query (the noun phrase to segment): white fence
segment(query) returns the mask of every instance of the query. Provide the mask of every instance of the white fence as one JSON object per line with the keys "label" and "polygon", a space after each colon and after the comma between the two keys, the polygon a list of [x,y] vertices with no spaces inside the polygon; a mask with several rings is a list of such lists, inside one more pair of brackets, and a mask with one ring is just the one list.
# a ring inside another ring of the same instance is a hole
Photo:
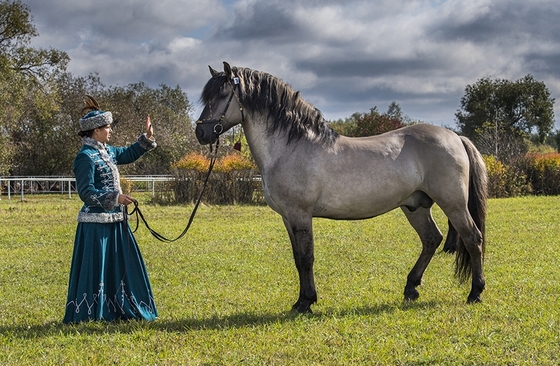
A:
{"label": "white fence", "polygon": [[[0,177],[0,197],[6,194],[9,201],[15,195],[19,196],[22,202],[25,194],[68,194],[69,199],[76,191],[75,182],[75,178],[71,177],[63,177],[41,176],[39,177]],[[156,175],[152,176],[123,176],[124,179],[136,182],[145,182],[145,186],[141,189],[135,188],[136,191],[151,191],[153,197],[155,194],[155,188],[156,182],[166,182],[175,180],[174,176],[168,175]]]}

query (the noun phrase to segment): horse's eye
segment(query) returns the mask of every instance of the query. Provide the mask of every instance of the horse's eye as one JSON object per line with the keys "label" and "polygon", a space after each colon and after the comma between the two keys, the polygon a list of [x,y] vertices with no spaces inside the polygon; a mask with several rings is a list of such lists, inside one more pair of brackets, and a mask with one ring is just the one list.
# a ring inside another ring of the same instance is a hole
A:
{"label": "horse's eye", "polygon": [[227,84],[223,84],[220,89],[220,94],[221,96],[225,96],[229,94],[229,92],[230,92]]}

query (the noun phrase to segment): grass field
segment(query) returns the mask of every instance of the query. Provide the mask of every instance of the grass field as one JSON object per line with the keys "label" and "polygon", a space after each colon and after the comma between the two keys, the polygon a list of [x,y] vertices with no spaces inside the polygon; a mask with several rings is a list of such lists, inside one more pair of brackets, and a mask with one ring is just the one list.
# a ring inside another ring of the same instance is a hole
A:
{"label": "grass field", "polygon": [[[487,287],[481,304],[465,305],[469,284],[460,285],[453,277],[453,257],[439,252],[427,269],[417,302],[402,303],[406,275],[419,255],[420,243],[401,212],[397,210],[369,221],[314,221],[316,256],[315,275],[319,298],[312,315],[301,316],[289,311],[298,293],[297,276],[286,232],[279,216],[266,207],[230,206],[201,207],[188,235],[176,243],[163,244],[152,238],[144,227],[136,234],[151,278],[160,318],[153,322],[62,324],[77,212],[82,203],[76,198],[61,196],[27,196],[25,202],[0,200],[0,365],[118,364],[127,365],[376,365],[560,365],[560,241],[558,212],[560,197],[534,197],[490,200],[487,230],[486,276]],[[142,205],[143,212],[153,228],[170,237],[180,234],[193,207]],[[436,207],[435,216],[443,232],[445,219]]]}

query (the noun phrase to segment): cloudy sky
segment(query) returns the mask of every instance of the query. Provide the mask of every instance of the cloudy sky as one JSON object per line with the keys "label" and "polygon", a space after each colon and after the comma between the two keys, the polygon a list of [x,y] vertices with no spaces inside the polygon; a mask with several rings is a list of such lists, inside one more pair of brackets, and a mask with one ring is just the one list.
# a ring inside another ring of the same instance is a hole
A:
{"label": "cloudy sky", "polygon": [[[545,83],[554,98],[560,98],[560,8],[556,0],[223,0],[21,0],[29,6],[39,36],[33,40],[32,46],[65,50],[71,58],[68,70],[77,77],[97,71],[105,85],[122,86],[142,81],[153,87],[164,83],[172,87],[180,85],[196,108],[193,118],[201,111],[198,99],[204,85],[210,76],[207,65],[221,70],[222,61],[271,73],[289,83],[330,120],[349,117],[353,112],[367,112],[373,105],[385,112],[391,101],[396,101],[407,116],[434,124],[455,127],[455,115],[466,86],[486,77],[516,80],[528,74]],[[560,100],[555,105],[556,120],[560,120]]]}

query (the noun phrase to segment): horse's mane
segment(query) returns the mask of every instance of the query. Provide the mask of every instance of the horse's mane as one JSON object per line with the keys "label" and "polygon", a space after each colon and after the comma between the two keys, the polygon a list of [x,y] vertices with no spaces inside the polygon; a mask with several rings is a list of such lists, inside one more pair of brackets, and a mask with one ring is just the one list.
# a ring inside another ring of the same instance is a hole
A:
{"label": "horse's mane", "polygon": [[[270,135],[278,131],[285,131],[288,135],[288,143],[304,138],[311,139],[330,146],[339,136],[327,123],[319,110],[300,96],[299,91],[295,91],[291,86],[280,79],[267,73],[246,68],[233,67],[232,72],[240,79],[241,93],[239,99],[245,111],[252,114],[258,113],[267,116],[267,130]],[[216,95],[228,80],[224,72],[220,72],[209,80],[202,93],[201,100],[206,104]]]}

